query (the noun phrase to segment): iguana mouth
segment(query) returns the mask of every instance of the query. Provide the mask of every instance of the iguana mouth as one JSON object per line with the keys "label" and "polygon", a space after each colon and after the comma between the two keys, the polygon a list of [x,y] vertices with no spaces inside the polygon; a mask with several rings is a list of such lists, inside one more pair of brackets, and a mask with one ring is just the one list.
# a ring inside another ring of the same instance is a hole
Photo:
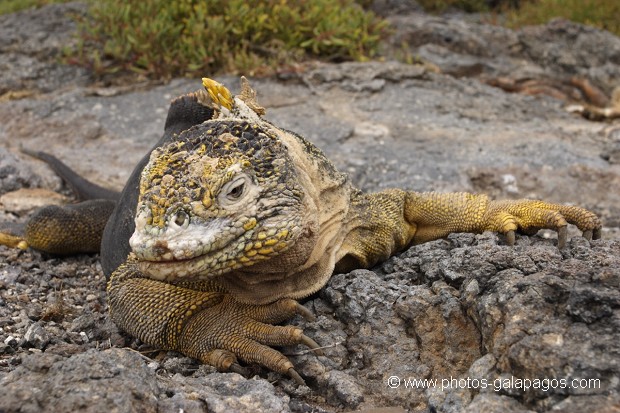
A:
{"label": "iguana mouth", "polygon": [[[213,259],[219,251],[215,251],[191,258],[164,260],[141,260],[138,265],[141,272],[153,279],[169,281],[177,281],[188,278],[192,278],[198,274],[202,276],[208,268],[212,265]],[[208,271],[213,276],[218,275],[224,271],[220,270]]]}
{"label": "iguana mouth", "polygon": [[207,248],[203,254],[192,256],[174,255],[166,253],[150,257],[134,253],[137,257],[140,271],[149,277],[154,279],[171,282],[186,280],[190,279],[195,280],[208,279],[222,275],[241,268],[248,267],[275,257],[289,248],[298,231],[272,229],[265,231],[244,231],[238,236],[233,236],[218,239],[218,249]]}
{"label": "iguana mouth", "polygon": [[204,223],[190,224],[182,228],[170,226],[162,228],[144,225],[140,220],[136,218],[136,228],[129,242],[133,252],[140,261],[156,263],[167,263],[190,262],[205,256],[221,254],[230,244],[248,236],[243,228],[238,228],[232,225],[230,219],[217,219]]}
{"label": "iguana mouth", "polygon": [[220,237],[214,242],[206,244],[197,243],[195,239],[189,238],[185,244],[182,239],[176,242],[175,249],[171,249],[172,245],[164,240],[156,240],[153,245],[138,252],[134,251],[139,260],[139,269],[151,278],[160,280],[173,281],[198,277],[202,279],[209,278],[228,272],[232,267],[231,263],[237,262],[236,256],[239,251],[236,245],[244,246],[243,238],[252,234],[242,233],[238,235],[231,232],[227,237]]}

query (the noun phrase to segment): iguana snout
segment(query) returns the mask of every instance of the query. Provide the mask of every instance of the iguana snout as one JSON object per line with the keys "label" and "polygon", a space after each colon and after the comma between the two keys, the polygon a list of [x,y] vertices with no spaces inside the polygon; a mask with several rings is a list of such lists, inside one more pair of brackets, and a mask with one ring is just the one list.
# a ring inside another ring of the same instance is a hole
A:
{"label": "iguana snout", "polygon": [[[133,252],[139,259],[147,261],[184,261],[221,249],[244,232],[242,228],[236,228],[229,218],[216,218],[207,222],[198,223],[192,222],[187,213],[174,213],[172,218],[167,220],[163,228],[147,224],[150,214],[145,207],[142,212],[138,214],[135,221],[136,228],[129,242]],[[185,215],[184,220],[180,226],[177,220],[179,215]]]}

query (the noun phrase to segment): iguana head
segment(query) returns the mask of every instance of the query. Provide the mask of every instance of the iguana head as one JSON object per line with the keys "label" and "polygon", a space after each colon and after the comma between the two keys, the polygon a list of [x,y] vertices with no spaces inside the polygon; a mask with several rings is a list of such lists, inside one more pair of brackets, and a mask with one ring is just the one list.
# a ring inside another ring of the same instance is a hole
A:
{"label": "iguana head", "polygon": [[226,88],[208,79],[203,81],[208,94],[202,99],[216,110],[216,118],[192,127],[176,136],[168,143],[154,150],[141,176],[138,204],[135,221],[136,229],[129,242],[133,252],[140,262],[141,271],[153,278],[177,282],[184,277],[195,279],[216,276],[269,259],[288,249],[301,234],[304,210],[303,192],[296,179],[296,170],[285,146],[278,135],[280,131],[261,119],[262,109],[255,102],[253,93],[246,81],[243,85],[242,94],[233,98]]}

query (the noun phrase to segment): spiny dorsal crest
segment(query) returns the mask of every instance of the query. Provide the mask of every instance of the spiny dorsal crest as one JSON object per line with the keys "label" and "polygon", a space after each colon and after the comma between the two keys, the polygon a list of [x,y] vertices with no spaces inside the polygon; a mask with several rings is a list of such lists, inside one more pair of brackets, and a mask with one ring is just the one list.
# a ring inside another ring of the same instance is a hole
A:
{"label": "spiny dorsal crest", "polygon": [[259,117],[265,114],[265,109],[259,105],[256,99],[256,92],[252,89],[248,80],[243,75],[240,80],[241,84],[241,91],[239,95],[233,97],[230,91],[225,86],[214,80],[209,78],[202,78],[202,82],[214,108],[226,117],[233,115],[233,117],[245,117],[249,114],[245,108],[250,109],[251,112]]}

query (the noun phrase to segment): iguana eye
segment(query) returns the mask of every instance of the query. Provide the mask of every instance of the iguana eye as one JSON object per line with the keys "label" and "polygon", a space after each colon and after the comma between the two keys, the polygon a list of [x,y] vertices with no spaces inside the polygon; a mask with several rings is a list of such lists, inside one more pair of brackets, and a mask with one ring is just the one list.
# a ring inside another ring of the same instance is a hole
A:
{"label": "iguana eye", "polygon": [[222,186],[217,197],[219,205],[224,208],[231,207],[233,208],[237,206],[244,205],[248,202],[250,202],[249,199],[254,198],[258,195],[257,189],[250,176],[243,172],[239,172],[229,181]]}
{"label": "iguana eye", "polygon": [[249,177],[245,174],[241,174],[233,179],[223,186],[219,196],[220,202],[223,205],[232,205],[238,202],[245,197],[248,192],[249,187],[251,182]]}
{"label": "iguana eye", "polygon": [[239,199],[242,195],[244,191],[245,187],[245,182],[242,181],[237,185],[228,190],[227,197],[229,200],[233,201]]}
{"label": "iguana eye", "polygon": [[184,211],[182,210],[178,210],[172,217],[171,222],[173,222],[176,226],[183,227],[188,225],[189,223],[189,218],[188,214]]}

